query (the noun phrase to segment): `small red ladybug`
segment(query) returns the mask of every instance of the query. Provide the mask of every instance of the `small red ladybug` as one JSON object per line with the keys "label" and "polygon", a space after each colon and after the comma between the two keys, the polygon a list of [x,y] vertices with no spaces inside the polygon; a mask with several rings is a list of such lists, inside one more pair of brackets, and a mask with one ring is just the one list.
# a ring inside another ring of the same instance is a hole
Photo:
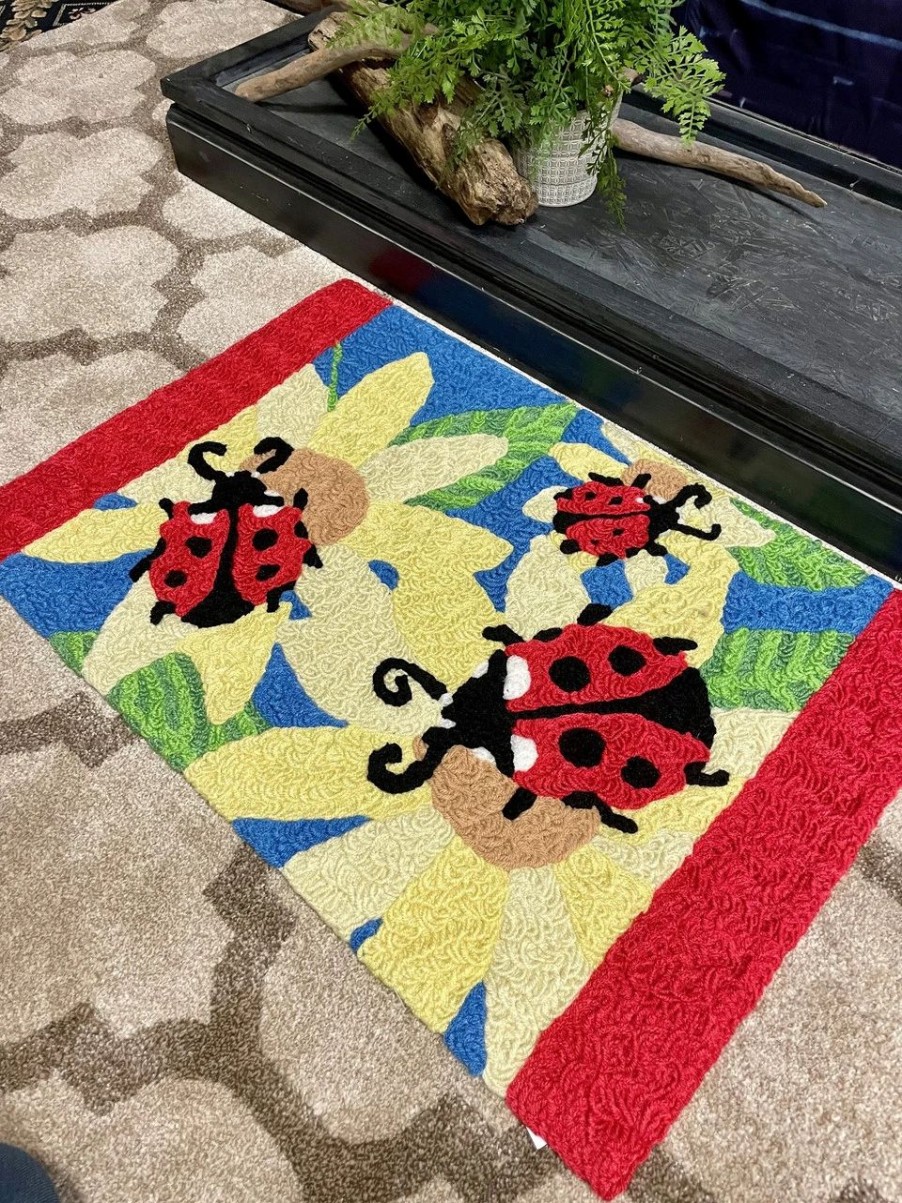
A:
{"label": "small red ladybug", "polygon": [[303,510],[307,503],[307,492],[299,489],[290,505],[278,494],[267,490],[262,475],[280,468],[292,453],[291,445],[277,437],[264,438],[254,449],[254,454],[270,456],[253,471],[243,470],[227,473],[209,464],[206,455],[223,456],[227,449],[222,443],[204,442],[193,446],[188,455],[188,463],[201,478],[214,482],[210,501],[195,503],[162,499],[159,504],[166,514],[155,549],[129,571],[135,582],[146,572],[158,600],[151,609],[150,621],[156,625],[169,613],[199,628],[231,623],[265,602],[269,611],[276,611],[282,591],[293,588],[305,565],[319,568],[321,561],[304,525]]}
{"label": "small red ladybug", "polygon": [[605,606],[589,605],[573,625],[542,631],[526,642],[507,626],[485,628],[485,638],[504,644],[452,696],[430,672],[399,658],[384,660],[374,672],[374,692],[387,704],[400,707],[411,700],[411,679],[442,704],[440,722],[423,734],[424,757],[395,772],[404,755],[398,744],[388,744],[370,754],[368,780],[386,792],[399,793],[417,788],[431,777],[450,748],[460,744],[494,765],[518,787],[503,807],[503,815],[512,821],[528,810],[539,796],[557,798],[570,808],[596,808],[602,822],[627,834],[638,831],[635,821],[618,811],[633,810],[680,791],[685,785],[722,786],[730,780],[727,771],[705,772],[715,732],[707,690],[699,671],[687,664],[684,653],[697,645],[688,638],[658,637],[601,623],[612,612]]}
{"label": "small red ladybug", "polygon": [[616,478],[591,473],[589,481],[556,494],[557,510],[553,520],[554,530],[567,536],[560,545],[561,551],[568,555],[581,551],[596,556],[598,567],[634,556],[643,550],[654,556],[665,556],[668,549],[657,541],[663,533],[673,530],[707,541],[717,539],[722,528],[716,523],[707,532],[684,525],[680,520],[680,508],[694,498],[696,509],[709,505],[712,499],[709,491],[699,484],[686,485],[669,501],[659,501],[644,492],[651,477],[647,472],[639,475],[629,485]]}

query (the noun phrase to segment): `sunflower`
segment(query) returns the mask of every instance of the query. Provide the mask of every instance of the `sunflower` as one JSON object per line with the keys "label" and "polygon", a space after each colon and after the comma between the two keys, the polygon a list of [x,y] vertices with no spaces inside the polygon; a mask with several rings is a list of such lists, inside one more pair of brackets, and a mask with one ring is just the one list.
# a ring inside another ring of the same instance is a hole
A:
{"label": "sunflower", "polygon": [[[154,625],[149,618],[156,597],[147,575],[140,578],[106,617],[81,669],[86,679],[105,695],[128,675],[175,651],[189,657],[199,673],[208,719],[223,724],[244,707],[264,673],[277,643],[292,669],[302,675],[308,694],[324,712],[340,712],[349,721],[366,721],[370,711],[383,708],[370,694],[372,665],[388,655],[414,659],[429,666],[438,643],[449,649],[441,664],[451,681],[465,674],[481,625],[492,620],[494,609],[472,574],[497,564],[510,550],[508,543],[489,532],[428,508],[404,504],[407,499],[446,485],[496,462],[508,450],[506,438],[481,433],[419,439],[402,445],[390,445],[427,399],[434,380],[426,354],[416,353],[372,372],[340,397],[309,364],[206,437],[228,449],[217,466],[226,472],[255,468],[262,458],[252,450],[265,438],[279,437],[294,448],[286,463],[266,476],[267,487],[290,499],[301,487],[309,494],[304,519],[323,566],[304,569],[295,587],[270,614],[262,605],[228,625],[197,628],[170,614]],[[25,549],[28,557],[59,564],[95,564],[152,551],[160,534],[162,497],[189,502],[208,500],[211,486],[194,472],[185,453],[132,481],[102,507],[87,510]]]}
{"label": "sunflower", "polygon": [[[499,1092],[505,1091],[544,1029],[571,1002],[610,947],[648,905],[656,889],[688,855],[695,840],[730,802],[781,736],[792,716],[738,710],[716,716],[719,728],[711,758],[731,770],[729,784],[713,787],[690,786],[632,813],[639,830],[629,835],[602,826],[595,812],[568,808],[557,798],[540,798],[513,822],[500,812],[516,787],[495,766],[464,747],[452,747],[430,780],[404,793],[383,792],[367,778],[369,756],[391,740],[408,761],[423,756],[419,734],[438,721],[441,704],[419,692],[408,706],[370,709],[367,722],[352,719],[342,728],[275,729],[232,743],[195,761],[185,773],[193,785],[259,849],[278,847],[272,861],[379,978],[396,991],[469,1067]],[[542,626],[573,623],[588,599],[584,586],[546,536],[510,576],[504,620],[530,635]],[[677,633],[705,639],[710,619],[698,608],[680,617]],[[434,657],[431,668],[442,680],[460,665],[447,647]],[[490,647],[481,639],[466,672],[473,675]],[[607,619],[614,626],[627,625],[622,608]],[[664,619],[655,634],[669,633]]]}

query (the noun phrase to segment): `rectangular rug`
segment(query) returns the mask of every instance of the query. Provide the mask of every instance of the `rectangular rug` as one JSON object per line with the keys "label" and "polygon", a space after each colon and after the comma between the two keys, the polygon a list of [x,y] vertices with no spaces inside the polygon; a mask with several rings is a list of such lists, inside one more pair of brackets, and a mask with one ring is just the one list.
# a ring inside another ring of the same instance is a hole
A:
{"label": "rectangular rug", "polygon": [[608,422],[347,279],[324,289],[221,355],[95,429],[0,490],[0,593],[318,911],[363,962],[598,1193],[612,1198],[665,1133],[848,866],[902,781],[902,599],[890,584]]}

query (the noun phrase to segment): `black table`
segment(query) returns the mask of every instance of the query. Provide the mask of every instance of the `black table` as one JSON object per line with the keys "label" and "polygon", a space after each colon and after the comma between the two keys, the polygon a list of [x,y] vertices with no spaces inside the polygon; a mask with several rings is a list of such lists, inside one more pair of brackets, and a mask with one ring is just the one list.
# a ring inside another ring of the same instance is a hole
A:
{"label": "black table", "polygon": [[[823,211],[708,175],[627,157],[622,164],[628,195],[627,228],[619,231],[599,197],[571,209],[544,209],[518,229],[474,228],[412,168],[402,150],[372,126],[354,139],[358,114],[333,85],[325,81],[258,106],[233,95],[235,82],[305,53],[309,17],[164,79],[163,92],[175,101],[167,122],[178,165],[187,175],[585,403],[891,574],[902,575],[902,174],[719,105],[706,137],[730,148],[749,151],[796,175],[830,202]],[[623,114],[664,129],[663,120],[640,101]]]}

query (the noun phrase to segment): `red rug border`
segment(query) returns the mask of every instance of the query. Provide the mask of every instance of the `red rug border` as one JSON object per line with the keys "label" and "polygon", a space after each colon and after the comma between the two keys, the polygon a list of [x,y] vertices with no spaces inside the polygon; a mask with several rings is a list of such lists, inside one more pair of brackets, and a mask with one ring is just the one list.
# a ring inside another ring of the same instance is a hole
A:
{"label": "red rug border", "polygon": [[676,872],[658,889],[650,906],[617,941],[570,1007],[542,1033],[531,1055],[507,1091],[512,1111],[605,1199],[625,1191],[636,1169],[666,1134],[786,956],[804,934],[902,784],[902,592],[895,591],[884,604],[731,806],[717,818]]}
{"label": "red rug border", "polygon": [[227,421],[306,364],[391,305],[391,300],[349,279],[340,279],[307,297],[253,333],[84,434],[18,478],[0,487],[0,561],[89,507],[100,497],[119,489],[138,476],[178,454],[189,443]]}

